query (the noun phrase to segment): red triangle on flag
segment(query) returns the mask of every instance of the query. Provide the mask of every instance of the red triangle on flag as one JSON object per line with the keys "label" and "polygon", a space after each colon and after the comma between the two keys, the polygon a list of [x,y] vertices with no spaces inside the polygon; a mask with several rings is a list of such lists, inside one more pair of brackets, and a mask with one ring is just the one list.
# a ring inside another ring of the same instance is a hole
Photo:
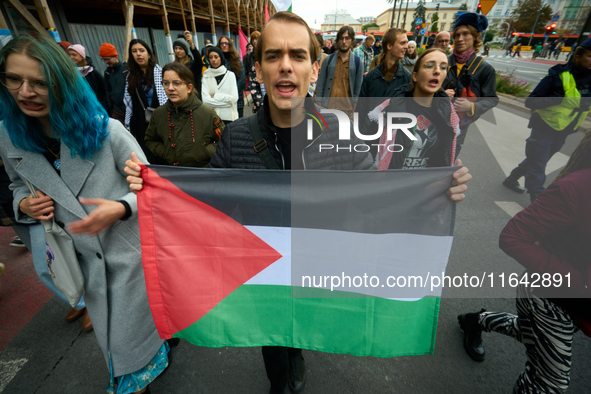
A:
{"label": "red triangle on flag", "polygon": [[142,172],[145,188],[138,195],[138,207],[142,249],[142,258],[150,306],[160,336],[165,339],[195,323],[237,288],[279,259],[282,255],[234,219],[206,204],[188,195],[167,179],[161,178],[154,170],[143,167]]}

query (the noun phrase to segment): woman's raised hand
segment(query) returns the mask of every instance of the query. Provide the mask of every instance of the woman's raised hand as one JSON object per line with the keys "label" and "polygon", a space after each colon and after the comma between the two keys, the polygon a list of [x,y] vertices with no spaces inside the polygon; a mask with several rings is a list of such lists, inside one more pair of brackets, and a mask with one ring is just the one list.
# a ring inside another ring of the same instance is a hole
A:
{"label": "woman's raised hand", "polygon": [[134,151],[131,154],[131,159],[125,162],[126,166],[124,171],[128,176],[126,179],[129,184],[130,192],[136,193],[143,189],[143,180],[141,177],[141,169],[140,165],[143,164],[138,158]]}

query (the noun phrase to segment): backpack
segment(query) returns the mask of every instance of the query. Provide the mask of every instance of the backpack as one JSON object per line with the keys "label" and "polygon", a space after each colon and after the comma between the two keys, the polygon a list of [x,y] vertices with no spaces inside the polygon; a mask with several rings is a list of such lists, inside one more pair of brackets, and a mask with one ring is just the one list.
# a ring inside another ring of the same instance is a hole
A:
{"label": "backpack", "polygon": [[[473,77],[474,74],[484,59],[477,55],[469,65],[463,67],[456,81],[451,81],[446,87],[446,89],[454,89],[456,93],[454,97],[462,97],[467,99],[472,102],[476,102],[477,97],[480,95],[480,85],[477,79]],[[475,117],[470,117],[464,112],[458,114],[460,120],[460,125],[463,129],[478,118]],[[451,68],[451,66],[448,66],[448,73]]]}

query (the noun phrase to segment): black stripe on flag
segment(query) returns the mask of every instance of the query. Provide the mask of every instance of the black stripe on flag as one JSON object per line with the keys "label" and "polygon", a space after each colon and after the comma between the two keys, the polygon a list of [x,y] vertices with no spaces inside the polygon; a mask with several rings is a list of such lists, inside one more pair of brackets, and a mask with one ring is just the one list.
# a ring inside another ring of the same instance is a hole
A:
{"label": "black stripe on flag", "polygon": [[220,211],[244,225],[309,228],[378,234],[405,233],[446,236],[452,235],[455,206],[444,192],[451,186],[452,174],[458,167],[448,167],[427,169],[372,171],[294,171],[190,168],[163,166],[148,166],[192,197]]}

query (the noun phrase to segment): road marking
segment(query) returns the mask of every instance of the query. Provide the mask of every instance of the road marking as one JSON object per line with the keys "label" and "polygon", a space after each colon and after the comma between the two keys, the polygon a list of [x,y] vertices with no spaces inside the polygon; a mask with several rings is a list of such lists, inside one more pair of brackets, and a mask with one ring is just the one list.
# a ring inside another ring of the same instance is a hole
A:
{"label": "road marking", "polygon": [[515,215],[524,209],[522,206],[515,202],[509,201],[495,201],[495,204],[501,208],[504,211],[511,217],[515,216]]}
{"label": "road marking", "polygon": [[[529,119],[514,114],[498,108],[493,108],[492,111],[497,124],[495,125],[485,121],[478,120],[476,124],[490,149],[506,176],[525,158],[525,140],[530,136],[530,129],[527,127]],[[570,156],[557,152],[550,160],[547,164],[546,169],[547,174],[551,173],[565,166]]]}
{"label": "road marking", "polygon": [[2,393],[11,380],[15,377],[20,370],[28,361],[28,359],[23,358],[5,362],[0,360],[0,393]]}

